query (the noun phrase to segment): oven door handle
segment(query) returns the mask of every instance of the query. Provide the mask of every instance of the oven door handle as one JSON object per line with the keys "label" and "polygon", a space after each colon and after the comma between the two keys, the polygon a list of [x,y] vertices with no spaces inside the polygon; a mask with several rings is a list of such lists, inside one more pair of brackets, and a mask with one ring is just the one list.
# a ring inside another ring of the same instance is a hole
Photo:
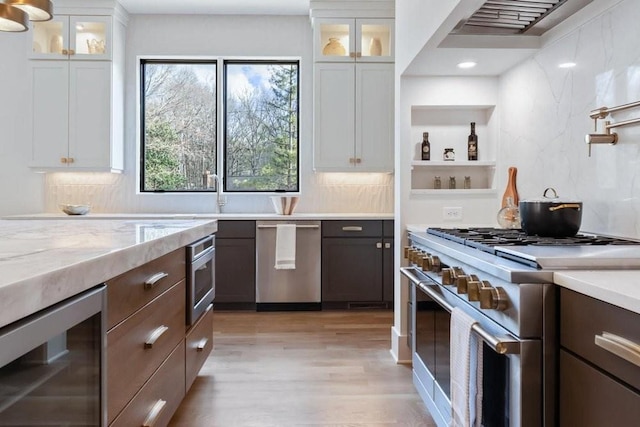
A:
{"label": "oven door handle", "polygon": [[[497,337],[487,331],[478,323],[474,323],[471,330],[477,335],[494,351],[499,354],[520,354],[521,341],[511,336]],[[439,305],[451,314],[453,306],[437,293],[432,290],[428,281],[420,279],[415,273],[418,270],[414,267],[402,267],[399,271],[423,291]]]}

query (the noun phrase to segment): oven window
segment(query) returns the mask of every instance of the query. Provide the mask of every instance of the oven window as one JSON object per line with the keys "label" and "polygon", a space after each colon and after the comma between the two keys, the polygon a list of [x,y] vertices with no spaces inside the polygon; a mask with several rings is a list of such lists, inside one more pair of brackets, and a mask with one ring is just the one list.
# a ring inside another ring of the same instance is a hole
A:
{"label": "oven window", "polygon": [[450,398],[450,325],[450,314],[439,305],[417,289],[416,294],[418,299],[416,307],[416,352],[427,368],[435,378],[445,394]]}
{"label": "oven window", "polygon": [[509,420],[509,387],[508,383],[509,373],[509,360],[506,356],[498,354],[488,347],[485,342],[483,345],[483,391],[482,414],[482,425],[485,427],[506,427],[510,425]]}
{"label": "oven window", "polygon": [[101,314],[98,313],[28,352],[0,368],[0,425],[22,426],[49,425],[66,425],[101,426],[100,400],[101,332]]}

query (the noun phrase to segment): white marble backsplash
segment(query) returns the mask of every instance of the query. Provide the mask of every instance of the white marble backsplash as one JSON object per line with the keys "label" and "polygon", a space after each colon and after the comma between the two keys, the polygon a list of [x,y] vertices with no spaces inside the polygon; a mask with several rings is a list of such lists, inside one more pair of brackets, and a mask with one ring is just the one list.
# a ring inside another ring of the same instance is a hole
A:
{"label": "white marble backsplash", "polygon": [[[499,86],[499,104],[501,108],[499,163],[505,167],[514,166],[518,168],[517,186],[521,198],[541,197],[545,187],[554,187],[561,197],[583,201],[582,230],[640,238],[640,125],[617,128],[619,142],[616,146],[602,145],[593,146],[590,158],[584,135],[594,132],[594,123],[588,112],[603,106],[612,107],[640,100],[640,26],[636,23],[640,12],[640,0],[625,0],[566,36],[541,50],[535,56],[502,75]],[[640,107],[615,114],[606,119],[615,123],[626,119],[640,117]],[[559,63],[573,62],[577,64],[574,68],[558,68]],[[504,188],[506,177],[499,177],[499,188]],[[599,132],[603,131],[604,121],[599,121]]]}
{"label": "white marble backsplash", "polygon": [[[93,213],[111,213],[115,212],[132,213],[211,213],[215,206],[215,194],[137,194],[133,178],[124,174],[96,173],[65,173],[48,173],[45,180],[45,212],[59,212],[59,204],[90,204]],[[393,211],[393,175],[380,173],[319,173],[307,175],[304,179],[299,203],[296,209],[296,213],[389,213]],[[226,194],[227,203],[221,212],[227,213],[271,213],[273,208],[268,195]]]}

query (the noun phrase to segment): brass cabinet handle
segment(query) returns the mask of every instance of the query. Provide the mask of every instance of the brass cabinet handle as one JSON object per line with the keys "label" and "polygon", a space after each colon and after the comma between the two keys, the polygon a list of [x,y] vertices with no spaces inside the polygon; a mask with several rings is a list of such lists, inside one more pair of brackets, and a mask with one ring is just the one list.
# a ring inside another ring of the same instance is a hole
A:
{"label": "brass cabinet handle", "polygon": [[163,325],[154,330],[149,337],[145,342],[144,346],[147,350],[148,349],[152,348],[156,341],[169,329],[167,326]]}
{"label": "brass cabinet handle", "polygon": [[144,283],[144,289],[150,289],[154,287],[159,281],[169,276],[168,273],[164,272],[160,272],[153,275],[147,279]]}
{"label": "brass cabinet handle", "polygon": [[362,57],[362,53],[361,52],[357,52],[355,56],[357,57],[355,58],[360,58]]}
{"label": "brass cabinet handle", "polygon": [[71,158],[67,158],[67,163],[74,163],[74,158],[70,157]]}
{"label": "brass cabinet handle", "polygon": [[196,351],[200,352],[203,351],[207,344],[208,343],[208,339],[206,338],[201,339],[196,346]]}
{"label": "brass cabinet handle", "polygon": [[68,161],[69,160],[65,157],[61,157],[60,162],[64,164],[66,164]]}
{"label": "brass cabinet handle", "polygon": [[349,55],[351,58],[355,58],[357,54],[354,52],[350,52]]}
{"label": "brass cabinet handle", "polygon": [[356,158],[355,161],[356,164],[360,164],[362,161],[362,159],[360,158]]}
{"label": "brass cabinet handle", "polygon": [[153,427],[160,415],[164,409],[167,402],[164,400],[158,400],[153,406],[142,424],[142,427]]}
{"label": "brass cabinet handle", "polygon": [[640,345],[634,342],[614,334],[607,332],[603,332],[602,335],[595,335],[594,340],[596,345],[613,354],[635,365],[640,367]]}
{"label": "brass cabinet handle", "polygon": [[75,50],[71,49],[69,51],[69,55],[75,55]]}
{"label": "brass cabinet handle", "polygon": [[342,229],[342,231],[356,232],[360,232],[363,231],[363,227],[361,226],[343,226]]}
{"label": "brass cabinet handle", "polygon": [[64,55],[68,55],[69,53],[70,52],[66,49],[64,49],[60,52]]}

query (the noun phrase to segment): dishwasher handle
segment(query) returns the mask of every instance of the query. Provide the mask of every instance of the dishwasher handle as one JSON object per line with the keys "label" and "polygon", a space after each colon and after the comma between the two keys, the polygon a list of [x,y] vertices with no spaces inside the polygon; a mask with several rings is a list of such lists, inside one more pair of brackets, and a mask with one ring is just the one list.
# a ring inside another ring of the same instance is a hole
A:
{"label": "dishwasher handle", "polygon": [[[307,229],[318,229],[321,227],[318,225],[296,225],[296,228]],[[258,225],[258,229],[274,229],[278,226],[274,225]]]}

